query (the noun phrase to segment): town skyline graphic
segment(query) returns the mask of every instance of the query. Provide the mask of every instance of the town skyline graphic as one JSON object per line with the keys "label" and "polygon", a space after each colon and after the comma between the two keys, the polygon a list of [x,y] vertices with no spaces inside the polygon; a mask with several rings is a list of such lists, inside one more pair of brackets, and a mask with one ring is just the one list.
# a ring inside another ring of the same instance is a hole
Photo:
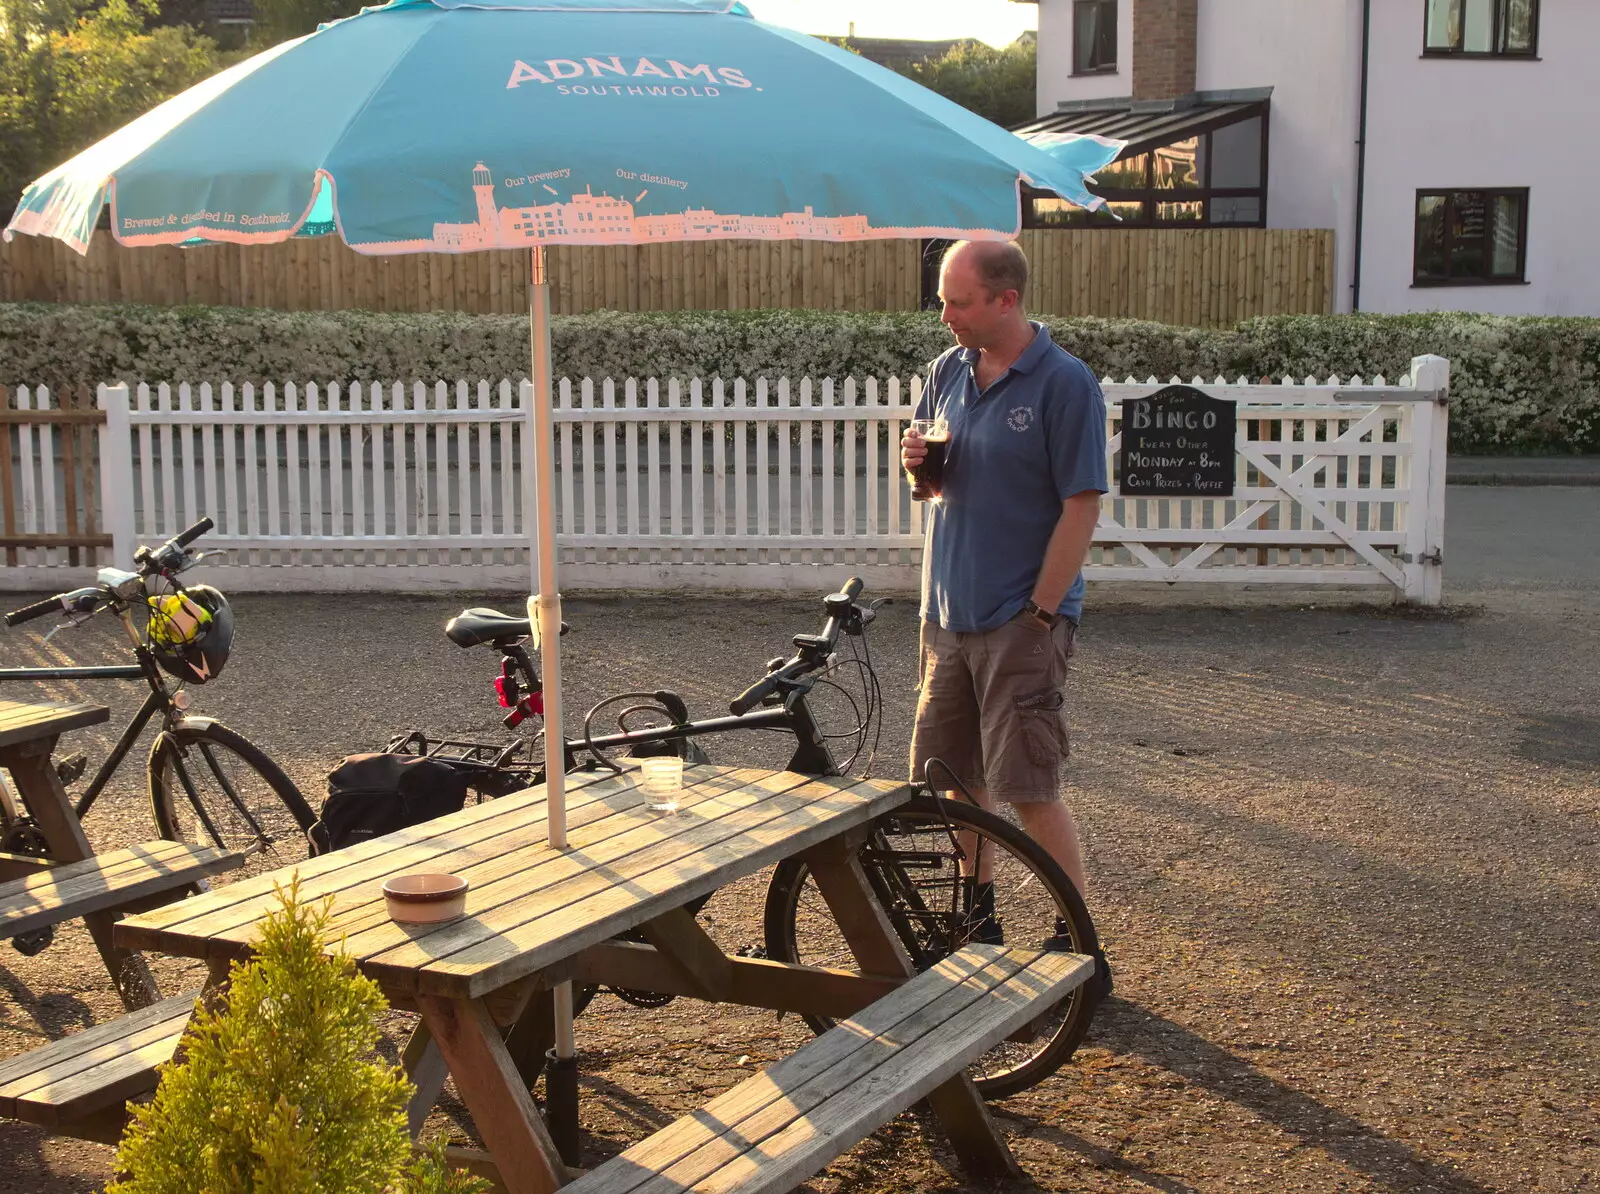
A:
{"label": "town skyline graphic", "polygon": [[479,249],[524,247],[540,243],[623,244],[740,238],[848,240],[865,239],[889,230],[874,229],[865,215],[817,216],[810,204],[798,211],[772,216],[756,216],[691,207],[676,213],[643,216],[634,209],[649,187],[632,200],[605,192],[595,195],[590,185],[563,200],[547,182],[568,172],[553,171],[531,177],[557,196],[551,202],[502,206],[497,202],[495,176],[481,160],[472,172],[477,218],[471,223],[435,222],[430,239],[363,243],[358,247],[367,252],[407,252],[430,249],[458,252]]}

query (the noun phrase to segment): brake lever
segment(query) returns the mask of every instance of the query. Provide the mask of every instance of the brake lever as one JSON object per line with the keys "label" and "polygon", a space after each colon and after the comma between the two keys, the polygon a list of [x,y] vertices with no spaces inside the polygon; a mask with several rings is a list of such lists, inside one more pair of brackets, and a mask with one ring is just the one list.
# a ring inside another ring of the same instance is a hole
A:
{"label": "brake lever", "polygon": [[64,629],[74,628],[85,623],[101,612],[101,607],[81,613],[77,618],[70,617],[65,621],[54,626],[42,637],[41,643],[48,643],[59,632]]}

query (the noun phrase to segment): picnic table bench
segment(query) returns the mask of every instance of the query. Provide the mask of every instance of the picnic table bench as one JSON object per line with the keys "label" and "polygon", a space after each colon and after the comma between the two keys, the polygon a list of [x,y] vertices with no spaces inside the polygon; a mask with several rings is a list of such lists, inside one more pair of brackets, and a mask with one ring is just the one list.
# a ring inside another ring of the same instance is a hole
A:
{"label": "picnic table bench", "polygon": [[203,878],[242,865],[244,855],[168,841],[154,841],[100,855],[93,852],[51,760],[60,733],[107,721],[108,708],[92,703],[57,704],[0,700],[0,766],[9,772],[16,791],[49,847],[50,858],[0,852],[0,939],[82,917],[127,1008],[136,1009],[156,1002],[160,996],[141,958],[114,944],[110,928],[117,912],[141,910],[182,897]]}
{"label": "picnic table bench", "polygon": [[[551,989],[577,974],[725,1002],[849,1017],[837,1027],[712,1103],[577,1180],[578,1190],[781,1188],[796,1184],[904,1108],[926,1097],[964,1164],[974,1175],[1015,1174],[1017,1167],[964,1068],[973,1058],[1027,1023],[1093,973],[1089,958],[1005,947],[969,947],[917,977],[856,856],[875,818],[910,798],[908,785],[711,766],[688,768],[678,814],[652,814],[632,772],[575,774],[568,781],[568,849],[547,846],[544,789],[531,789],[298,865],[301,899],[332,897],[330,949],[347,953],[395,1004],[423,1016],[403,1059],[418,1089],[410,1120],[416,1131],[450,1074],[493,1159],[501,1183],[514,1194],[546,1194],[573,1181],[528,1090],[551,1035]],[[860,973],[727,956],[682,905],[775,861],[803,856],[856,958]],[[231,960],[248,956],[261,919],[277,905],[272,885],[290,877],[287,867],[117,924],[117,944],[206,959],[216,980]],[[380,884],[394,874],[446,870],[470,881],[465,917],[442,925],[399,925],[388,918]],[[616,943],[615,936],[636,927],[648,944]]]}
{"label": "picnic table bench", "polygon": [[169,998],[0,1063],[0,1116],[31,1122],[59,1134],[116,1144],[126,1124],[125,1101],[155,1089],[159,1067],[171,1059],[192,1012],[198,991]]}
{"label": "picnic table bench", "polygon": [[30,1122],[64,1134],[114,1143],[125,1124],[124,1100],[154,1087],[158,1066],[170,1059],[193,1007],[194,994],[160,1000],[142,960],[111,942],[112,917],[121,912],[146,910],[182,897],[203,879],[243,864],[243,854],[160,839],[94,855],[50,760],[60,733],[108,720],[106,707],[87,703],[61,705],[0,700],[0,760],[51,850],[50,859],[0,851],[0,940],[75,918],[84,919],[130,1013],[0,1063],[0,1115]]}
{"label": "picnic table bench", "polygon": [[160,839],[102,854],[74,863],[46,864],[24,877],[0,883],[0,938],[10,937],[36,928],[109,910],[139,911],[180,897],[200,880],[243,864],[244,854]]}

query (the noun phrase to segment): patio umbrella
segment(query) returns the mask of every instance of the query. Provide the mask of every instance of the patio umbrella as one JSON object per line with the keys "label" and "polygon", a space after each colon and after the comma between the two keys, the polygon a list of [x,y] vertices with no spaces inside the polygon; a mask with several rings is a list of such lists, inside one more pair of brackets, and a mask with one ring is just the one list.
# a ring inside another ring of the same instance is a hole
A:
{"label": "patio umbrella", "polygon": [[723,239],[1009,238],[1019,232],[1022,181],[1093,208],[1083,177],[1116,157],[1121,141],[1055,136],[1035,146],[884,68],[812,37],[758,22],[735,0],[395,0],[261,53],[173,98],[30,185],[6,231],[57,237],[83,253],[106,202],[112,235],[123,245],[258,243],[334,233],[366,255],[529,248],[533,399],[529,405],[535,574],[529,613],[541,633],[546,713],[550,842],[565,846],[548,300],[542,246]]}

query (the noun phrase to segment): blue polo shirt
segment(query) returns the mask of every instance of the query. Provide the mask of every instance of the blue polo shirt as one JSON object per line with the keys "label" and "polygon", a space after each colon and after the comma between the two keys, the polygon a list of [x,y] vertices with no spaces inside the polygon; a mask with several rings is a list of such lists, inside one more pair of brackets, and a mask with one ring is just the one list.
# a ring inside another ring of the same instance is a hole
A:
{"label": "blue polo shirt", "polygon": [[[922,617],[957,633],[986,632],[1014,618],[1030,598],[1065,499],[1086,491],[1107,492],[1105,403],[1099,384],[1087,366],[1054,343],[1047,329],[1035,322],[1035,340],[1001,377],[980,394],[974,373],[979,353],[956,346],[934,360],[914,417],[946,419],[951,435],[943,477],[942,500],[929,506],[922,579]],[[1080,618],[1085,585],[1080,572],[1057,609],[1075,622]]]}

